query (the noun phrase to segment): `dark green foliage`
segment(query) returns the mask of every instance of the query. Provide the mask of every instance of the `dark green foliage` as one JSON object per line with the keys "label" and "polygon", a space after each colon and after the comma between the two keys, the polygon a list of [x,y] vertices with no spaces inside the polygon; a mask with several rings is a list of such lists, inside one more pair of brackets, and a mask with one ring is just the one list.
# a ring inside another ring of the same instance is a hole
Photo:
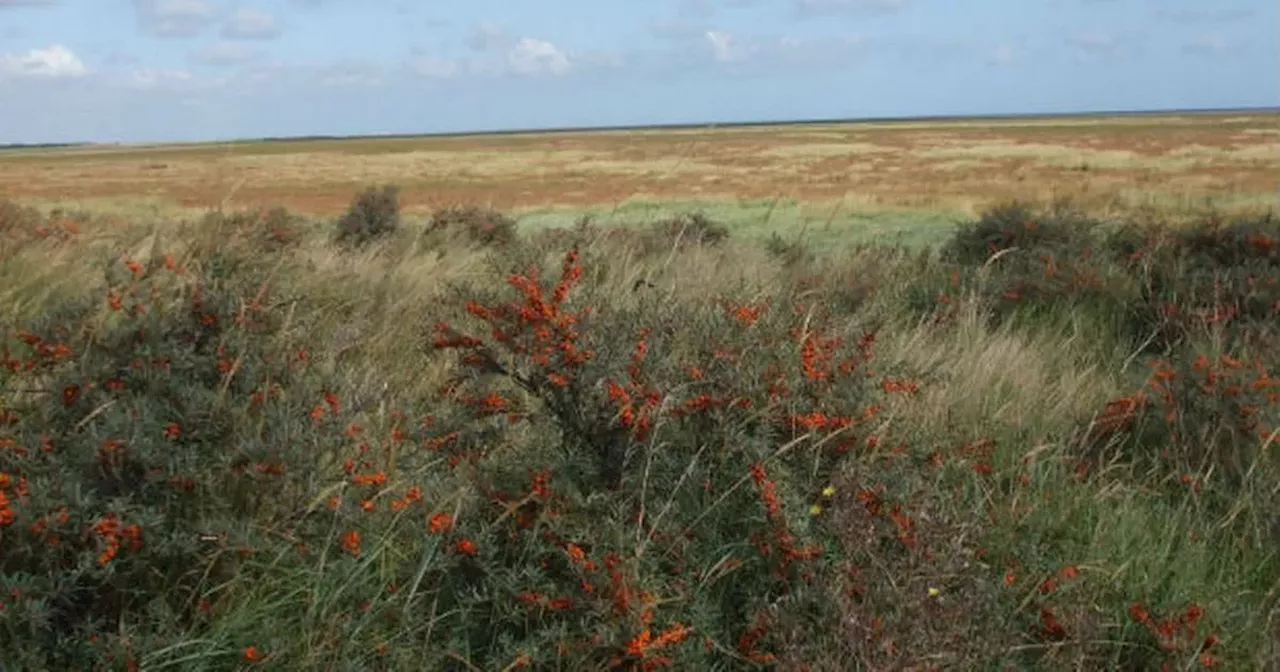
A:
{"label": "dark green foliage", "polygon": [[[105,297],[50,306],[46,315],[9,333],[0,350],[0,390],[22,380],[39,383],[43,392],[3,407],[8,426],[0,431],[0,471],[8,481],[20,475],[26,494],[13,525],[1,533],[0,573],[4,590],[24,597],[7,606],[0,624],[0,647],[7,660],[31,669],[80,669],[97,655],[92,642],[124,619],[152,613],[166,623],[151,635],[195,627],[202,619],[197,605],[214,598],[218,585],[244,570],[241,562],[200,537],[210,531],[244,548],[262,547],[267,537],[243,521],[286,521],[305,503],[295,451],[304,435],[295,430],[295,420],[324,395],[317,379],[284,338],[288,308],[271,304],[262,262],[219,251],[180,267],[172,257],[105,267],[111,288]],[[244,224],[257,219],[246,215],[223,223]],[[10,642],[24,641],[18,658]]]}
{"label": "dark green foliage", "polygon": [[362,246],[390,235],[399,229],[401,221],[398,185],[370,186],[356,196],[345,213],[338,219],[336,239],[339,243],[357,246]]}
{"label": "dark green foliage", "polygon": [[997,253],[1015,248],[1032,254],[1052,250],[1062,251],[1070,248],[1082,248],[1087,246],[1095,222],[1075,212],[1065,203],[1055,204],[1048,208],[1038,208],[1028,202],[1015,201],[994,206],[982,212],[976,221],[962,224],[943,249],[943,259],[957,263],[969,265],[981,264]]}
{"label": "dark green foliage", "polygon": [[795,239],[789,240],[774,232],[766,242],[766,251],[770,257],[780,262],[785,266],[793,266],[812,261],[814,256],[803,240]]}

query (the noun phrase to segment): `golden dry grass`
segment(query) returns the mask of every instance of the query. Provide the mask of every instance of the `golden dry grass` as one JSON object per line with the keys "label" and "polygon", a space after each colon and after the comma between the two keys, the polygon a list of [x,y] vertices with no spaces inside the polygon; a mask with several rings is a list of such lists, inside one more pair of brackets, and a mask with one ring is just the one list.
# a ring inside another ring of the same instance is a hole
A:
{"label": "golden dry grass", "polygon": [[1009,198],[1071,197],[1086,207],[1111,210],[1147,206],[1176,209],[1208,204],[1225,208],[1272,208],[1280,203],[1280,117],[1274,113],[900,122],[407,138],[371,138],[153,146],[88,147],[0,152],[0,195],[35,202],[69,202],[91,207],[123,202],[146,203],[158,209],[283,205],[311,215],[331,215],[341,210],[355,191],[372,182],[398,182],[409,211],[458,202],[490,204],[503,209],[588,208],[614,204],[640,194],[651,200],[790,199],[804,203],[855,202],[868,209],[908,208],[968,212]]}

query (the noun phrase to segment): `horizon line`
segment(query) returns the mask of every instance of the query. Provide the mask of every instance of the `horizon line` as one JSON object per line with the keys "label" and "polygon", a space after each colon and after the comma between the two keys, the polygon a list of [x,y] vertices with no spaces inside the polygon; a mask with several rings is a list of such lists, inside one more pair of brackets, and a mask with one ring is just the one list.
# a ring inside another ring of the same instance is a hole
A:
{"label": "horizon line", "polygon": [[405,133],[316,134],[292,136],[268,136],[178,141],[93,141],[30,143],[0,143],[0,150],[108,146],[163,146],[267,142],[280,143],[325,140],[373,140],[476,137],[533,134],[561,134],[622,131],[682,130],[835,124],[856,124],[1004,120],[1025,119],[1031,120],[1106,117],[1159,116],[1175,114],[1280,113],[1280,106],[1255,107],[1189,108],[1095,110],[1066,112],[1004,113],[827,118],[787,119],[723,122],[716,121],[584,126],[526,127],[437,132]]}

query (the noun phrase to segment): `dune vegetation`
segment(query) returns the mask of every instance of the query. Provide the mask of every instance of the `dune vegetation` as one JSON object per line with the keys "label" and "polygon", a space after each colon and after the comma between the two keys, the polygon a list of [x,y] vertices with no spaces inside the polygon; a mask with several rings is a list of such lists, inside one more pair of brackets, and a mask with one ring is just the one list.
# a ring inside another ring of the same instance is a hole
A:
{"label": "dune vegetation", "polygon": [[800,234],[738,239],[733,228],[697,211],[621,227],[591,221],[523,230],[517,219],[485,207],[440,208],[422,217],[403,216],[396,187],[370,187],[338,218],[304,216],[284,208],[145,218],[0,204],[0,667],[18,669],[790,669],[1264,669],[1280,664],[1280,222],[1266,212],[1172,224],[1157,218],[1098,218],[1065,202],[1009,203],[984,209],[936,245],[813,245]]}

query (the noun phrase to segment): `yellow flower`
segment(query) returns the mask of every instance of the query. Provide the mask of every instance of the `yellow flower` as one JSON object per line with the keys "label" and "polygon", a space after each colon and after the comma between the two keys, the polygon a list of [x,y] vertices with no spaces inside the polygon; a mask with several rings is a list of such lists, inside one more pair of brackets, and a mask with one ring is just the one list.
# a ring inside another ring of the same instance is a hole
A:
{"label": "yellow flower", "polygon": [[822,496],[829,498],[835,494],[836,490],[833,485],[826,485],[821,492]]}
{"label": "yellow flower", "polygon": [[815,503],[810,508],[810,515],[815,516],[819,515],[824,510],[820,505]]}
{"label": "yellow flower", "polygon": [[939,596],[941,591],[934,587],[928,587],[928,593],[929,597],[935,597]]}

